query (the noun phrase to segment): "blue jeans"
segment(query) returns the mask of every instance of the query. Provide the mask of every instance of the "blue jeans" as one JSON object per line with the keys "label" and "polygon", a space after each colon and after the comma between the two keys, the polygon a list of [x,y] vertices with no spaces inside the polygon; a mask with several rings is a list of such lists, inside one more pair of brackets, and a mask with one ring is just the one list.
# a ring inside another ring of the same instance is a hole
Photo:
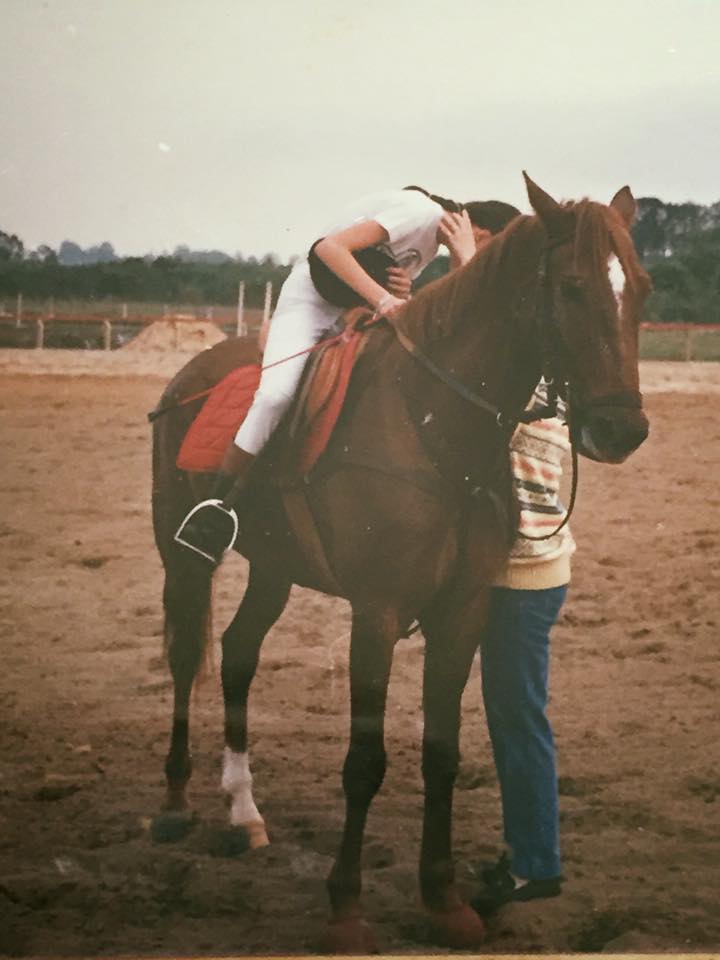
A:
{"label": "blue jeans", "polygon": [[517,590],[501,587],[492,590],[488,623],[480,643],[483,698],[501,792],[505,840],[511,855],[510,869],[515,875],[529,879],[546,879],[560,875],[558,792],[553,734],[547,716],[550,634],[566,596],[567,586],[540,590]]}

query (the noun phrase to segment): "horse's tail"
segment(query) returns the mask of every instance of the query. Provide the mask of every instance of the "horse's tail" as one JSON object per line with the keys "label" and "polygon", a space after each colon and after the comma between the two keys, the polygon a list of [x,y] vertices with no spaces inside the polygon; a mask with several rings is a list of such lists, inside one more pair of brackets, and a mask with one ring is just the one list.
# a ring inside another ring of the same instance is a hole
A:
{"label": "horse's tail", "polygon": [[177,665],[190,673],[189,682],[195,680],[200,684],[209,675],[215,673],[215,662],[213,652],[212,581],[212,570],[202,570],[202,576],[193,578],[186,575],[178,577],[166,567],[163,597],[164,614],[163,633],[163,651],[174,672]]}
{"label": "horse's tail", "polygon": [[212,639],[212,589],[213,567],[176,543],[174,536],[184,518],[197,501],[187,473],[177,468],[175,460],[187,426],[177,414],[171,413],[156,420],[153,425],[152,498],[152,511],[155,540],[165,570],[163,644],[164,652],[173,670],[180,669],[192,679],[200,680],[214,671]]}

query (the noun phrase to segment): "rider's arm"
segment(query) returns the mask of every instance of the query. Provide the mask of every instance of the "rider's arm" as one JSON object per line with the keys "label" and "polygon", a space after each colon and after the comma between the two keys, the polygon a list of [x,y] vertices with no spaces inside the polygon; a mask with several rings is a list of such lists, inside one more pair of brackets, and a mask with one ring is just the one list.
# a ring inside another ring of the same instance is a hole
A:
{"label": "rider's arm", "polygon": [[394,296],[369,276],[354,258],[353,251],[387,242],[389,238],[387,231],[377,221],[369,220],[357,223],[348,228],[328,235],[316,245],[315,251],[320,259],[342,280],[374,308],[382,307],[383,313],[391,318],[403,305],[403,301]]}

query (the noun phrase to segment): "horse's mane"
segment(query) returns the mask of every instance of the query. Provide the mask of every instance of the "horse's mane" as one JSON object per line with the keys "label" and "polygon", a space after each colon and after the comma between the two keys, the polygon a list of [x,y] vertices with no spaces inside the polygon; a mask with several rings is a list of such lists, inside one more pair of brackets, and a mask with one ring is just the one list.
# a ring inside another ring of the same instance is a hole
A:
{"label": "horse's mane", "polygon": [[[401,326],[423,344],[452,334],[472,314],[476,322],[486,319],[489,323],[496,317],[493,299],[483,297],[492,287],[495,301],[502,296],[506,305],[533,295],[528,286],[536,282],[536,270],[527,268],[537,265],[546,235],[538,217],[522,215],[513,220],[465,265],[423,287],[409,302],[401,316]],[[626,278],[626,289],[637,291],[649,284],[649,278],[636,253],[631,236],[620,215],[614,208],[588,199],[564,203],[562,207],[568,218],[568,230],[574,222],[574,267],[580,272],[588,271],[596,275],[607,269],[609,255],[613,253],[618,257]]]}
{"label": "horse's mane", "polygon": [[541,247],[544,233],[536,217],[522,215],[516,218],[475,255],[468,263],[423,287],[409,302],[402,314],[401,325],[421,343],[440,339],[454,332],[467,318],[470,311],[476,319],[485,315],[490,322],[494,317],[493,304],[489,299],[483,310],[483,292],[493,290],[495,301],[505,296],[507,302],[519,296],[523,285],[524,262],[529,258],[535,263]]}

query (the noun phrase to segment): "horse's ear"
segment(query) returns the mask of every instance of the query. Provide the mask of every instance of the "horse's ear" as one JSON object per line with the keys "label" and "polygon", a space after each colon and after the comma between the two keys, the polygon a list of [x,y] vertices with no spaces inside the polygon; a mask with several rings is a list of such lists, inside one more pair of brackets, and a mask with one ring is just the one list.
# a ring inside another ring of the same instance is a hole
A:
{"label": "horse's ear", "polygon": [[523,171],[527,191],[530,204],[550,236],[562,234],[566,230],[567,220],[566,212],[561,205],[542,189]]}
{"label": "horse's ear", "polygon": [[615,195],[610,204],[620,215],[628,228],[631,226],[634,221],[637,210],[637,205],[629,186],[625,185]]}

